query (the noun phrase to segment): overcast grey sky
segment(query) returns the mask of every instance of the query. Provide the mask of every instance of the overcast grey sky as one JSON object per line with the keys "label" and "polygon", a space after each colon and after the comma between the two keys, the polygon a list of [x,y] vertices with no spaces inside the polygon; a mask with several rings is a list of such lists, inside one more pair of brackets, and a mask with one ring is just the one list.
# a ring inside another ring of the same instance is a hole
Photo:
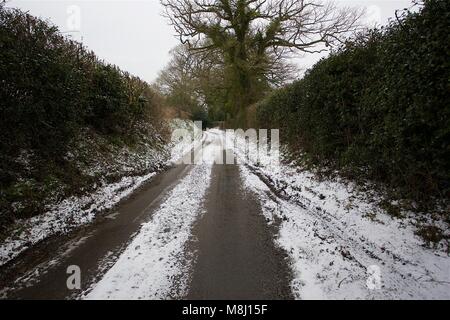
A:
{"label": "overcast grey sky", "polygon": [[[77,1],[55,0],[10,0],[8,6],[19,8],[46,19],[58,26],[61,31],[71,35],[75,39],[81,41],[101,58],[149,82],[154,81],[160,71],[170,59],[169,54],[170,49],[177,45],[178,41],[173,30],[167,23],[166,19],[161,16],[162,8],[158,0],[82,0]],[[367,8],[367,17],[368,23],[386,24],[389,18],[394,17],[395,10],[411,7],[411,0],[334,0],[340,5]],[[311,66],[319,59],[321,55],[308,55],[294,60],[304,70]]]}

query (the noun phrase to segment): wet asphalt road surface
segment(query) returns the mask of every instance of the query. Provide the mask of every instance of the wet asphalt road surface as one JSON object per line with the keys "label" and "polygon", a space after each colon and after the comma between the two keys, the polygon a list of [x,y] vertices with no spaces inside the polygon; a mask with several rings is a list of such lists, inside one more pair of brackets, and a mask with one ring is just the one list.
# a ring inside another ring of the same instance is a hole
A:
{"label": "wet asphalt road surface", "polygon": [[273,240],[274,236],[269,229],[264,217],[260,212],[260,205],[251,193],[246,193],[242,186],[237,165],[214,165],[211,184],[206,203],[206,213],[194,229],[194,234],[198,240],[197,247],[199,254],[193,273],[188,299],[240,300],[257,299],[292,299],[289,287],[290,273],[288,269],[284,253],[275,247]]}

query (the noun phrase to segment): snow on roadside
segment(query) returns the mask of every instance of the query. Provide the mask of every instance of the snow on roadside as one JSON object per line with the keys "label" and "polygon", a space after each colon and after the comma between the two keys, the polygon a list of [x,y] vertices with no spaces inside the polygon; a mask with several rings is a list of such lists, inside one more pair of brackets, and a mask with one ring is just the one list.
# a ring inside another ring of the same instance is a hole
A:
{"label": "snow on roadside", "polygon": [[[279,233],[276,241],[291,257],[293,274],[292,289],[297,298],[302,299],[450,299],[450,258],[444,247],[437,249],[426,248],[422,240],[415,234],[416,228],[414,218],[397,219],[390,216],[374,203],[367,200],[357,194],[353,187],[338,181],[320,181],[309,171],[298,172],[296,167],[265,160],[260,163],[250,163],[240,166],[240,172],[246,187],[258,195],[263,209],[263,213],[270,222],[280,222]],[[244,155],[244,141],[238,137],[235,152],[241,159]],[[255,153],[255,146],[250,146],[251,152]],[[273,190],[277,192],[279,196],[274,196]]]}
{"label": "snow on roadside", "polygon": [[[91,158],[88,167],[81,167],[85,174],[98,176],[122,173],[123,177],[117,182],[107,183],[102,179],[95,188],[93,193],[80,196],[74,196],[67,198],[56,204],[47,207],[47,212],[28,219],[20,219],[15,222],[15,227],[7,238],[0,243],[0,267],[37,243],[53,235],[66,233],[82,225],[92,222],[99,213],[113,207],[131,194],[143,184],[151,179],[163,166],[172,164],[180,158],[191,148],[193,144],[171,143],[160,148],[155,148],[145,142],[145,150],[138,152],[134,152],[128,149],[117,149],[112,148],[111,152],[116,160],[112,163],[108,163],[98,155],[91,154]],[[193,129],[191,122],[177,119],[170,123],[172,129],[181,128]],[[86,135],[79,144],[86,145],[97,143]],[[140,175],[133,174],[133,170],[137,172],[146,172]],[[69,157],[74,157],[73,153],[69,153]],[[82,150],[90,150],[82,146]]]}
{"label": "snow on roadside", "polygon": [[118,259],[98,283],[94,284],[91,291],[82,298],[89,299],[181,299],[186,295],[189,281],[188,271],[194,257],[189,255],[185,247],[191,238],[191,230],[195,222],[201,215],[203,210],[202,206],[203,200],[210,183],[212,166],[211,160],[215,157],[214,135],[206,134],[205,140],[208,145],[204,149],[203,164],[195,165],[191,170],[169,194],[162,204],[153,214],[151,220],[143,225],[138,233]]}
{"label": "snow on roadside", "polygon": [[0,266],[19,255],[23,251],[42,240],[54,234],[65,233],[78,226],[91,222],[95,218],[97,213],[115,206],[121,200],[129,195],[157,173],[150,173],[146,175],[135,177],[124,177],[118,183],[106,184],[90,195],[79,197],[71,197],[62,201],[61,203],[55,206],[46,213],[29,219],[25,219],[15,222],[22,228],[5,240],[0,246]]}

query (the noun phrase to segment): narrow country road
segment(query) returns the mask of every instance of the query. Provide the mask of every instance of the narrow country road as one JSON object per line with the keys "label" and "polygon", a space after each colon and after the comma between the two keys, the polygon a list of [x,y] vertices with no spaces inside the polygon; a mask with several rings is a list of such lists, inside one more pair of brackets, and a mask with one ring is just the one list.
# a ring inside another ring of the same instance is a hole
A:
{"label": "narrow country road", "polygon": [[[0,299],[212,299],[400,299],[420,298],[425,299],[448,298],[450,278],[448,254],[425,248],[414,233],[415,229],[381,212],[374,219],[363,215],[377,209],[348,191],[346,185],[315,180],[309,175],[277,163],[220,164],[226,154],[234,154],[238,160],[246,157],[246,149],[252,157],[258,152],[241,138],[234,137],[238,143],[231,144],[222,130],[212,129],[204,133],[201,150],[197,144],[191,145],[197,151],[202,150],[200,162],[176,165],[157,175],[112,210],[99,215],[94,222],[69,233],[47,239],[0,268]],[[184,159],[193,158],[189,152]]]}
{"label": "narrow country road", "polygon": [[[274,242],[274,227],[267,224],[255,195],[245,190],[240,175],[238,165],[213,164],[213,160],[222,155],[221,135],[217,130],[206,133],[203,154],[204,163],[193,165],[180,164],[158,175],[107,215],[97,219],[95,223],[64,236],[55,237],[38,245],[32,252],[27,252],[19,259],[3,267],[0,277],[1,296],[8,298],[31,299],[63,299],[72,298],[95,299],[293,299],[290,287],[291,276],[287,256]],[[81,272],[81,289],[69,289],[67,283],[69,266],[78,266]]]}

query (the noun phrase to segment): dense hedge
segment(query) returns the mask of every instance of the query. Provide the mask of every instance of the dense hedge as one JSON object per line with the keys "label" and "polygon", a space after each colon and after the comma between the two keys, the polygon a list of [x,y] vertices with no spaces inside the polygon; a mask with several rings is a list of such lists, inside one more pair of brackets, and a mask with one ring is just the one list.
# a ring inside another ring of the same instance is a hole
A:
{"label": "dense hedge", "polygon": [[67,157],[70,146],[77,142],[81,132],[89,131],[93,135],[116,144],[138,143],[143,134],[149,135],[147,141],[154,141],[147,131],[160,128],[159,100],[145,82],[99,60],[96,56],[81,45],[61,35],[57,28],[44,21],[18,10],[8,9],[0,4],[0,229],[13,218],[11,206],[20,199],[32,204],[20,209],[20,214],[34,215],[39,213],[47,197],[56,189],[60,194],[62,189],[69,194],[77,192],[92,182],[92,177],[84,175]]}
{"label": "dense hedge", "polygon": [[365,174],[370,178],[386,182],[404,195],[420,200],[427,200],[431,195],[448,197],[450,170],[450,2],[442,0],[427,0],[418,12],[406,12],[399,20],[380,30],[370,30],[348,42],[326,59],[319,61],[301,80],[273,94],[257,106],[257,118],[260,126],[280,128],[282,136],[294,150],[302,150],[314,163],[344,170],[350,173]]}
{"label": "dense hedge", "polygon": [[94,54],[78,43],[63,37],[55,27],[41,20],[21,11],[9,9],[0,6],[0,106],[1,110],[0,125],[0,150],[2,155],[8,154],[12,156],[21,149],[31,150],[45,156],[53,157],[64,154],[64,148],[80,127],[89,126],[103,134],[125,134],[131,131],[135,122],[146,117],[151,117],[154,110],[152,103],[152,93],[146,83],[120,70],[116,67],[99,61]]}

